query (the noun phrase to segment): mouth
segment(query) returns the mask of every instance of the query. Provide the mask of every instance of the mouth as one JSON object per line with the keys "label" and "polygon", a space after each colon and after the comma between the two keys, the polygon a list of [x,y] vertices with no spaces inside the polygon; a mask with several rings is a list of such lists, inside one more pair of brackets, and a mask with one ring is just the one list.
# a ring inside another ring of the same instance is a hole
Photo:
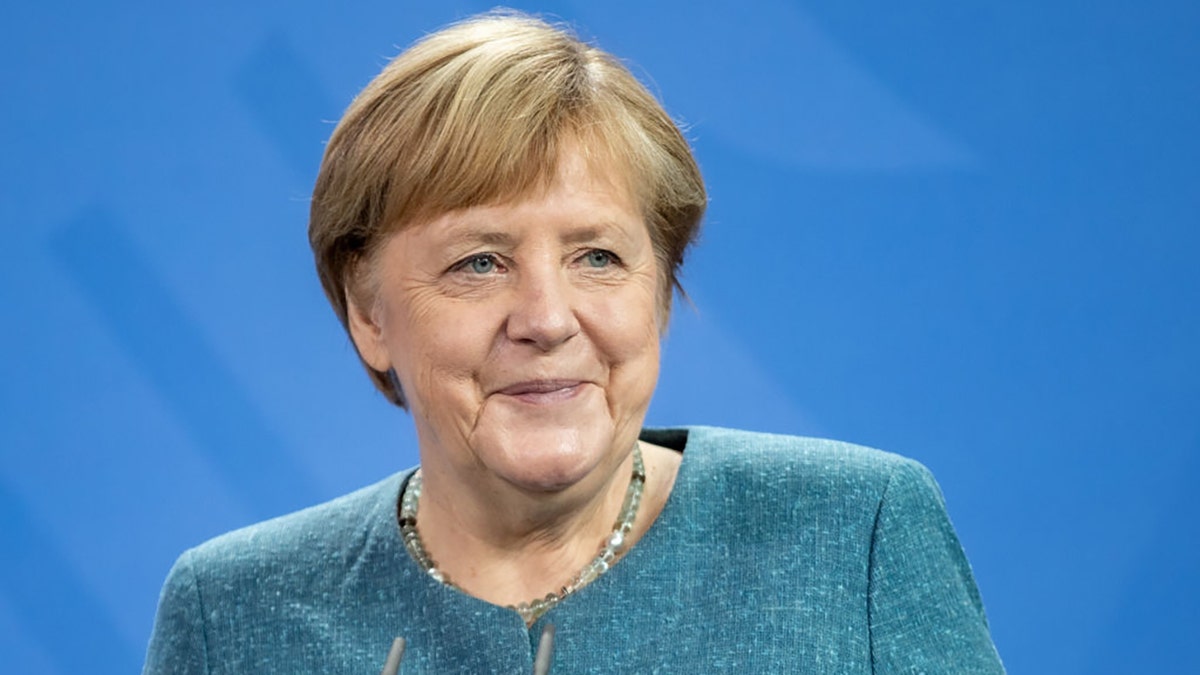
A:
{"label": "mouth", "polygon": [[515,383],[498,390],[496,393],[505,396],[514,398],[527,403],[538,404],[552,403],[569,399],[576,395],[586,383],[580,380],[554,379],[550,380],[534,380]]}

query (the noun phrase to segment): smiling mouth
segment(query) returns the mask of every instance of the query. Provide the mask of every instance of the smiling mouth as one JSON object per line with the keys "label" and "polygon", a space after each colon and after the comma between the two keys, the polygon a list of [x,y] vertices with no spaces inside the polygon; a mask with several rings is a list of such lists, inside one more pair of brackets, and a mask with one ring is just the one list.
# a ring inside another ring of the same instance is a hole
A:
{"label": "smiling mouth", "polygon": [[581,389],[584,382],[579,380],[537,380],[512,384],[497,391],[496,393],[530,403],[550,403],[568,399],[572,397]]}

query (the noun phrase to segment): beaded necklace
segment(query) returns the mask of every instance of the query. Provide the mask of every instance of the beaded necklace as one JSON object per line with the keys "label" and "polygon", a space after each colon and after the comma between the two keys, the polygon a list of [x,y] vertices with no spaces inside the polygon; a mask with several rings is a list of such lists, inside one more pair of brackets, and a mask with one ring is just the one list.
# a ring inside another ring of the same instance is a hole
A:
{"label": "beaded necklace", "polygon": [[[635,443],[633,451],[633,470],[620,512],[614,523],[612,531],[601,545],[598,555],[557,592],[552,592],[541,598],[507,607],[518,612],[529,626],[566,597],[598,578],[625,552],[640,503],[646,478],[642,456],[639,445]],[[417,509],[422,487],[421,472],[419,468],[410,479],[401,497],[399,523],[406,548],[409,553],[434,580],[451,587],[458,588],[450,578],[440,570],[425,548],[417,528]]]}

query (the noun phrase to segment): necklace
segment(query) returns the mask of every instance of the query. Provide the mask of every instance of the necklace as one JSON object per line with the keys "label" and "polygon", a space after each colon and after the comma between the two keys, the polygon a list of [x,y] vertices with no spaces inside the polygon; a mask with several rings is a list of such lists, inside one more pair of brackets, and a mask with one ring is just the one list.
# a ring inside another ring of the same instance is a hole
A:
{"label": "necklace", "polygon": [[[639,445],[635,443],[633,451],[633,470],[620,512],[615,520],[612,531],[604,540],[596,557],[557,592],[552,592],[541,598],[507,607],[518,612],[528,626],[565,598],[605,573],[610,567],[626,550],[629,536],[638,511],[646,479],[643,460]],[[450,578],[440,570],[425,548],[417,528],[417,509],[422,487],[422,476],[419,467],[409,481],[401,497],[399,523],[406,548],[409,553],[434,580],[451,587],[458,588]]]}

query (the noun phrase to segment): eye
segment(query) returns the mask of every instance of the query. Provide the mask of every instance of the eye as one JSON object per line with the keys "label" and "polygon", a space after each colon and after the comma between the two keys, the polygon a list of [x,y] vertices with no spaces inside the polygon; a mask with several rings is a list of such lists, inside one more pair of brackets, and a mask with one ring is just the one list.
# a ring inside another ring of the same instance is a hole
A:
{"label": "eye", "polygon": [[457,269],[475,274],[485,275],[490,274],[496,271],[498,267],[497,261],[494,255],[490,254],[477,254],[466,259],[457,265]]}
{"label": "eye", "polygon": [[615,263],[615,255],[607,251],[596,249],[589,251],[583,256],[583,260],[589,267],[596,268],[603,268]]}

